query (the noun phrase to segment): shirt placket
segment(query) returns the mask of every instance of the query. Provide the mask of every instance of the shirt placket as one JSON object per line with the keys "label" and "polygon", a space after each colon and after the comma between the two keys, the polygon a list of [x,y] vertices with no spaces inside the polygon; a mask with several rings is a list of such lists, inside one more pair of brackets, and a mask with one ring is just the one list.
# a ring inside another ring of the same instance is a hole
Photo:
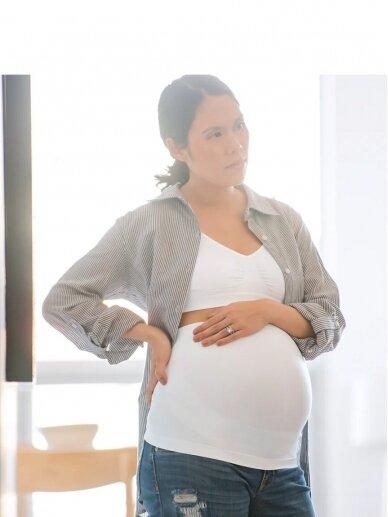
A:
{"label": "shirt placket", "polygon": [[285,260],[284,255],[279,252],[280,247],[279,243],[275,243],[270,233],[265,228],[265,227],[251,217],[247,219],[248,227],[263,244],[277,263],[283,274],[285,285],[285,292],[284,303],[287,303],[291,301],[292,289],[292,281],[291,270],[287,261]]}

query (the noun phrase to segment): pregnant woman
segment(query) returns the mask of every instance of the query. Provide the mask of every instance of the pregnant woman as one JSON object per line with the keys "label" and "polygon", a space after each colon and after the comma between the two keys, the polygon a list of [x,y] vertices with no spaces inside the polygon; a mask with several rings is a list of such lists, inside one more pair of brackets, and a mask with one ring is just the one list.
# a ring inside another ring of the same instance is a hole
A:
{"label": "pregnant woman", "polygon": [[[168,85],[162,92],[158,107],[161,138],[175,161],[166,174],[156,176],[158,183],[167,184],[161,195],[119,218],[95,247],[70,268],[49,293],[44,304],[45,318],[78,346],[114,364],[129,358],[144,341],[148,343],[147,358],[139,401],[138,516],[149,517],[182,515],[224,517],[314,517],[308,471],[307,424],[312,402],[310,380],[306,362],[335,348],[345,327],[336,284],[326,270],[299,213],[285,203],[259,195],[245,184],[249,135],[240,106],[231,90],[218,78],[208,75],[186,75]],[[125,298],[148,312],[148,324],[134,312],[121,306],[106,307],[104,299]]]}

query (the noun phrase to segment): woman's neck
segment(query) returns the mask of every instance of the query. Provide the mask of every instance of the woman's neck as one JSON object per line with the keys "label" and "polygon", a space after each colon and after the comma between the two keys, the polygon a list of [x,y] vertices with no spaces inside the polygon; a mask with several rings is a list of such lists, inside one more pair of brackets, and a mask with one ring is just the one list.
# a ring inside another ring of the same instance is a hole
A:
{"label": "woman's neck", "polygon": [[233,207],[240,208],[242,203],[245,204],[245,192],[233,186],[220,186],[208,183],[202,185],[189,179],[180,189],[187,202],[191,205],[200,207],[204,209],[208,208],[217,209],[224,209],[227,207],[231,208]]}

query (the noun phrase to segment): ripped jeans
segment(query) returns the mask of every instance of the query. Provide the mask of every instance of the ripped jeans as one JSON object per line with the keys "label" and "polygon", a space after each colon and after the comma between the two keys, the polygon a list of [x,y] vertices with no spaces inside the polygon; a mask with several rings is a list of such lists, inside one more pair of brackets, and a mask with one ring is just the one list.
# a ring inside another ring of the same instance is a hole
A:
{"label": "ripped jeans", "polygon": [[145,441],[139,465],[139,500],[148,511],[137,517],[174,517],[178,516],[201,517],[315,517],[311,496],[311,490],[306,484],[303,471],[300,467],[286,468],[274,470],[263,470],[237,465],[219,460],[171,451],[153,446]]}

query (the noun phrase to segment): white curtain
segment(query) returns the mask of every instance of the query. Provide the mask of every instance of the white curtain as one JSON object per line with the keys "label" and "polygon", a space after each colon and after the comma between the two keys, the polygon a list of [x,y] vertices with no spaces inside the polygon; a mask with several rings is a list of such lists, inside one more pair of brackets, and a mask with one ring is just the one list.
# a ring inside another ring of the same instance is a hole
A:
{"label": "white curtain", "polygon": [[321,517],[345,517],[366,516],[381,517],[386,515],[386,339],[387,307],[386,303],[387,239],[386,124],[386,75],[339,75],[335,76],[321,76],[321,123],[322,231],[321,251],[324,262],[338,283],[340,292],[340,301],[347,323],[342,339],[336,350],[315,360],[311,369],[314,397],[310,437],[311,470],[313,498],[317,514]]}

